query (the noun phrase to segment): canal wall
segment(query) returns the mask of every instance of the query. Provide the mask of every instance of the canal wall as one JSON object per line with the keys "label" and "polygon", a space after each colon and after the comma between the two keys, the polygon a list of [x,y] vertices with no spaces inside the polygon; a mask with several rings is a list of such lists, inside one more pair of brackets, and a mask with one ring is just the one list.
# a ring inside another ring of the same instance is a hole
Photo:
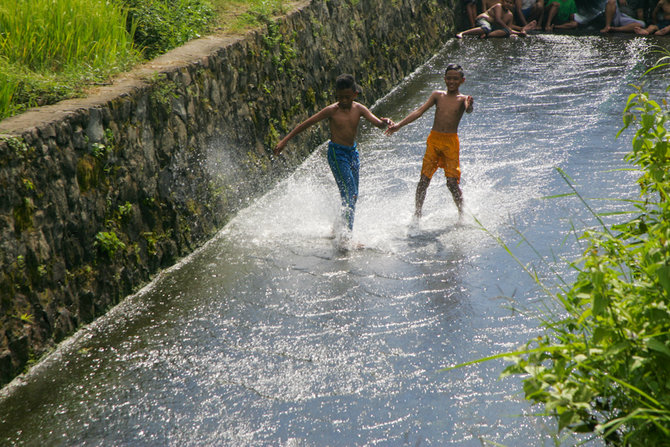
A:
{"label": "canal wall", "polygon": [[322,124],[297,137],[277,161],[270,156],[273,145],[292,127],[333,100],[332,83],[339,73],[353,73],[364,90],[359,100],[369,106],[432,55],[454,31],[454,0],[308,0],[287,16],[243,36],[212,36],[194,41],[115,79],[112,85],[99,87],[86,98],[65,101],[56,105],[38,108],[0,122],[0,385],[5,384],[82,325],[89,323],[147,282],[153,274],[170,265],[213,236],[241,207],[273,186],[328,136]]}

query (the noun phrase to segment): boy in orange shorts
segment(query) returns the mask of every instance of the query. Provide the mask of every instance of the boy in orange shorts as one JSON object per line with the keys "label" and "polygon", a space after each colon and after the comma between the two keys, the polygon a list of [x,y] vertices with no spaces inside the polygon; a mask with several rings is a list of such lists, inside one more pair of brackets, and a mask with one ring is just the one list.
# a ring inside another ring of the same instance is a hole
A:
{"label": "boy in orange shorts", "polygon": [[446,69],[444,78],[448,91],[435,90],[426,102],[398,123],[388,127],[385,134],[390,135],[417,119],[432,106],[436,106],[435,114],[432,129],[428,137],[426,152],[424,156],[420,179],[416,189],[415,206],[415,217],[417,221],[421,216],[423,203],[432,177],[438,168],[443,168],[447,179],[447,186],[450,191],[458,209],[460,221],[463,211],[463,199],[460,187],[459,142],[457,131],[463,112],[472,113],[474,100],[472,96],[460,94],[459,88],[465,81],[464,73],[462,67],[456,64],[449,64]]}

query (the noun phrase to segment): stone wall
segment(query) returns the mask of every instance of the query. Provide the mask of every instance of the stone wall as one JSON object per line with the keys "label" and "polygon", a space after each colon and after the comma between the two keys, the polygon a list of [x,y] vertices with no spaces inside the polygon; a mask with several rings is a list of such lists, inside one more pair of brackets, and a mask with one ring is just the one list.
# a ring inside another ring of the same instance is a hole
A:
{"label": "stone wall", "polygon": [[330,102],[334,78],[341,73],[353,73],[365,91],[358,99],[369,106],[438,50],[454,30],[453,0],[312,0],[285,17],[243,37],[209,37],[192,42],[141,67],[84,98],[37,109],[0,122],[0,372],[0,386],[10,380],[80,326],[90,322],[145,283],[162,268],[170,265],[215,234],[235,213],[301,162],[327,135],[323,126],[317,126],[294,140],[286,156],[274,161],[270,156],[272,146],[295,125]]}

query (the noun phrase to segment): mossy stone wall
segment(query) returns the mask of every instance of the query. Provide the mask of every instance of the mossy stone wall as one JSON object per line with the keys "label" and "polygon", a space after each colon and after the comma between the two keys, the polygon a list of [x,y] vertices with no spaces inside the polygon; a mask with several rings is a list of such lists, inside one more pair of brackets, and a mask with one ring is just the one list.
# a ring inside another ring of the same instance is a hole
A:
{"label": "mossy stone wall", "polygon": [[302,120],[332,101],[332,83],[339,73],[353,73],[364,89],[360,101],[370,105],[436,52],[454,31],[453,0],[312,0],[284,18],[240,38],[210,37],[189,43],[116,80],[89,97],[33,110],[0,123],[0,385],[7,382],[80,326],[90,322],[150,280],[151,276],[211,238],[235,213],[301,162],[327,135],[322,125],[296,138],[289,155],[275,161],[269,156],[276,141]]}

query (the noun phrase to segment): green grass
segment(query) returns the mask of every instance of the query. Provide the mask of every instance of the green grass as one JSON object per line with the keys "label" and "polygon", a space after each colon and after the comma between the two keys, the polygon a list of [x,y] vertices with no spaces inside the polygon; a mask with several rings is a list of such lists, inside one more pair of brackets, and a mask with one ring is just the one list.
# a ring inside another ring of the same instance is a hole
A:
{"label": "green grass", "polygon": [[2,35],[0,42],[0,52],[7,60],[36,71],[63,71],[75,64],[83,63],[93,68],[111,67],[127,62],[132,51],[132,43],[125,28],[126,12],[118,5],[101,0],[19,0],[3,2],[0,15],[0,28]]}
{"label": "green grass", "polygon": [[83,96],[95,85],[110,83],[113,75],[129,70],[137,64],[203,35],[218,33],[237,33],[264,25],[273,18],[284,13],[298,1],[294,0],[0,0],[0,120],[15,115],[32,107],[52,104],[64,99]]}
{"label": "green grass", "polygon": [[257,27],[273,17],[286,13],[291,6],[299,3],[294,0],[211,0],[217,13],[217,24],[222,30],[230,32],[240,32],[248,29]]}
{"label": "green grass", "polygon": [[63,98],[81,95],[83,84],[102,82],[114,73],[128,69],[139,60],[131,38],[126,29],[127,13],[119,5],[103,0],[0,0],[0,86],[0,119],[34,106],[52,103]]}

